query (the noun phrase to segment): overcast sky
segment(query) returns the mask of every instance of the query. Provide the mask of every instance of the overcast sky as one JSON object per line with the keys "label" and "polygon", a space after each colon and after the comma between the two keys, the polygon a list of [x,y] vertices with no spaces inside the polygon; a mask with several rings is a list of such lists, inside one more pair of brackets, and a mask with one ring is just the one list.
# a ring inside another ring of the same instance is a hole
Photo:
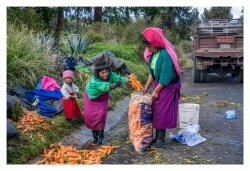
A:
{"label": "overcast sky", "polygon": [[[232,6],[231,13],[233,14],[233,18],[240,18],[241,14],[242,16],[241,9],[242,11],[242,6]],[[203,13],[204,9],[204,8],[209,9],[212,7],[210,6],[194,6],[194,8],[198,8],[198,10],[200,14]]]}

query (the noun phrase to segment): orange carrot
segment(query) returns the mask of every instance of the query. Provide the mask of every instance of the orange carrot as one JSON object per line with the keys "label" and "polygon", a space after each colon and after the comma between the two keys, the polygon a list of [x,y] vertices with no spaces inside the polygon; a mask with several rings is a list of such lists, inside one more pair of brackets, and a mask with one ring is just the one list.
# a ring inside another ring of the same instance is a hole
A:
{"label": "orange carrot", "polygon": [[20,125],[16,127],[18,128],[16,129],[21,129],[23,127]]}
{"label": "orange carrot", "polygon": [[61,157],[59,162],[62,164],[64,164],[64,159],[62,158]]}
{"label": "orange carrot", "polygon": [[21,132],[24,133],[25,133],[29,130],[25,129]]}
{"label": "orange carrot", "polygon": [[108,152],[102,149],[99,149],[97,150],[103,153],[107,153]]}
{"label": "orange carrot", "polygon": [[110,155],[112,150],[110,149],[112,148],[108,149],[107,155]]}
{"label": "orange carrot", "polygon": [[47,152],[45,148],[44,147],[43,153],[46,154]]}
{"label": "orange carrot", "polygon": [[49,147],[51,150],[54,146],[54,144],[50,144]]}
{"label": "orange carrot", "polygon": [[36,164],[42,164],[42,160],[41,162],[40,160],[35,163]]}

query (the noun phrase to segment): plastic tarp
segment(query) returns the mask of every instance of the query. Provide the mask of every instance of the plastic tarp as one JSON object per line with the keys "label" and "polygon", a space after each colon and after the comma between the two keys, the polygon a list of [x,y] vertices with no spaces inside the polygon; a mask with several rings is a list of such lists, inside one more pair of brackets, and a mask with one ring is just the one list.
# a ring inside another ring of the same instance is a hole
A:
{"label": "plastic tarp", "polygon": [[11,137],[20,136],[20,134],[12,123],[7,119],[7,137]]}
{"label": "plastic tarp", "polygon": [[11,119],[12,117],[12,111],[13,107],[17,101],[18,100],[14,97],[16,96],[12,96],[8,94],[7,95],[7,118]]}
{"label": "plastic tarp", "polygon": [[153,133],[152,119],[153,119],[152,107],[152,103],[150,95],[143,95],[131,94],[131,99],[129,105],[128,118],[129,130],[129,134],[130,140],[134,147],[137,152],[141,152],[151,145],[152,141]]}
{"label": "plastic tarp", "polygon": [[126,76],[126,74],[130,75],[131,73],[126,64],[120,59],[116,57],[115,56],[112,52],[108,50],[105,50],[103,51],[99,53],[95,56],[90,59],[83,59],[85,58],[80,56],[78,57],[74,57],[70,56],[62,58],[57,57],[53,56],[54,60],[58,62],[58,66],[60,64],[64,70],[60,72],[62,73],[64,71],[69,69],[74,71],[78,67],[80,66],[88,68],[93,74],[94,66],[94,62],[96,59],[97,58],[101,56],[104,56],[106,61],[109,63],[112,72],[119,72]]}

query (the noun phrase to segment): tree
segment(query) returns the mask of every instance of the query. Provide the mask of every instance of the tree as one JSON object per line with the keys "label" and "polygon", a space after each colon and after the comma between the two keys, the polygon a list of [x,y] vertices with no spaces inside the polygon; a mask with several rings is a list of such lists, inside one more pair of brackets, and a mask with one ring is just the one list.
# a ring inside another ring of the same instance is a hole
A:
{"label": "tree", "polygon": [[181,40],[183,39],[188,41],[191,33],[191,29],[190,26],[192,25],[194,21],[195,15],[194,11],[192,11],[192,7],[167,7],[167,11],[163,13],[162,18],[164,22],[163,25],[165,27],[172,32],[172,33],[176,38],[177,40]]}
{"label": "tree", "polygon": [[46,23],[46,30],[47,28],[49,33],[50,32],[53,30],[53,33],[55,28],[54,26],[53,23],[54,25],[53,19],[55,19],[57,15],[57,8],[55,7],[35,7],[33,8],[36,12],[36,13],[42,16],[42,20]]}
{"label": "tree", "polygon": [[94,22],[98,21],[101,22],[102,20],[102,7],[94,7]]}
{"label": "tree", "polygon": [[63,27],[64,21],[63,23],[64,18],[63,11],[63,7],[58,7],[58,10],[57,23],[55,31],[55,40],[54,38],[55,42],[55,48],[58,48],[60,39],[61,32]]}
{"label": "tree", "polygon": [[7,7],[7,22],[10,23],[15,23],[16,26],[21,26],[22,24],[26,25],[29,29],[33,29],[35,31],[43,30],[47,28],[46,23],[44,22],[42,14],[40,14],[36,13],[35,9],[31,7]]}
{"label": "tree", "polygon": [[233,18],[233,14],[231,12],[232,7],[211,7],[211,9],[207,10],[205,7],[203,14],[201,14],[201,18],[204,20],[211,19],[231,19]]}

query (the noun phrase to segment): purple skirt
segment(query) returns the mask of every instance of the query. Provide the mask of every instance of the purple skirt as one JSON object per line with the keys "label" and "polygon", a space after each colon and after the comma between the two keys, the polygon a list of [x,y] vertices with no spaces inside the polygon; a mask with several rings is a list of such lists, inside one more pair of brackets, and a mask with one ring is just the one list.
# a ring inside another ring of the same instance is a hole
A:
{"label": "purple skirt", "polygon": [[[153,103],[153,127],[157,129],[169,129],[176,128],[178,124],[178,108],[180,96],[181,83],[179,80],[179,82],[173,85],[169,84],[169,85],[164,87],[159,93],[157,99],[153,100],[152,105]],[[155,80],[154,84],[154,88],[156,88],[158,84],[159,83]]]}
{"label": "purple skirt", "polygon": [[91,100],[89,99],[85,88],[84,93],[84,98],[83,96],[84,102],[84,120],[86,127],[92,130],[104,130],[106,122],[108,108],[108,104],[110,96],[108,93],[101,95],[96,99]]}

